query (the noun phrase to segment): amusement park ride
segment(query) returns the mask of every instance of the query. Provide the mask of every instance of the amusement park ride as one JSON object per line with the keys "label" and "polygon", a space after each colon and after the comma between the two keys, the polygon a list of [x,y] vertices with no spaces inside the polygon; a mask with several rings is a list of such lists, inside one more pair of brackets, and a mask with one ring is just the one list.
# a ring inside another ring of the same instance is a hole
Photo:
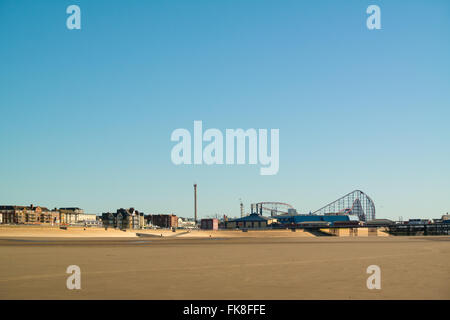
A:
{"label": "amusement park ride", "polygon": [[[357,216],[360,221],[369,221],[375,219],[375,206],[373,200],[363,192],[359,190],[355,190],[311,213],[311,215],[350,215]],[[252,213],[255,212],[261,215],[275,216],[297,214],[297,213],[293,206],[287,203],[277,202],[261,202],[251,205]]]}

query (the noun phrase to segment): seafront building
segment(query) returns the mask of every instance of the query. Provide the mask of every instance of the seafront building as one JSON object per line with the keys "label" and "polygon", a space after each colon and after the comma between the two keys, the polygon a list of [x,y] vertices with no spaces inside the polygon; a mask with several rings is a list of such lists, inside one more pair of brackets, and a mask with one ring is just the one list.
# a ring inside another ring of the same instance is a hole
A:
{"label": "seafront building", "polygon": [[201,219],[200,228],[200,229],[205,230],[218,230],[219,226],[219,220],[216,218],[207,218],[205,219]]}
{"label": "seafront building", "polygon": [[224,225],[226,229],[237,229],[235,228],[244,229],[263,229],[268,228],[278,220],[272,217],[268,217],[255,213],[253,213],[249,215],[241,218],[232,220],[224,221]]}
{"label": "seafront building", "polygon": [[130,229],[140,229],[144,227],[144,213],[134,209],[134,208],[125,209],[121,208],[114,213],[107,212],[102,214],[102,223],[105,228],[115,228],[123,230]]}
{"label": "seafront building", "polygon": [[327,215],[297,214],[292,215],[284,215],[276,216],[278,223],[286,227],[298,225],[308,223],[327,222],[331,225],[338,223],[342,224],[343,222],[358,221],[357,217],[341,214],[343,215]]}
{"label": "seafront building", "polygon": [[146,215],[145,217],[145,221],[146,219],[148,225],[150,225],[162,228],[177,228],[178,226],[178,219],[176,215],[172,214],[154,214],[152,215]]}
{"label": "seafront building", "polygon": [[84,214],[84,210],[81,209],[77,207],[67,207],[65,208],[61,208],[59,209],[60,215],[60,219],[62,224],[72,224],[77,223],[79,214]]}
{"label": "seafront building", "polygon": [[177,221],[178,228],[185,229],[194,229],[196,228],[196,224],[194,219],[192,218],[188,218],[178,217],[178,223]]}
{"label": "seafront building", "polygon": [[93,214],[89,214],[83,213],[77,216],[77,223],[79,224],[94,225],[98,224],[99,220],[97,215]]}

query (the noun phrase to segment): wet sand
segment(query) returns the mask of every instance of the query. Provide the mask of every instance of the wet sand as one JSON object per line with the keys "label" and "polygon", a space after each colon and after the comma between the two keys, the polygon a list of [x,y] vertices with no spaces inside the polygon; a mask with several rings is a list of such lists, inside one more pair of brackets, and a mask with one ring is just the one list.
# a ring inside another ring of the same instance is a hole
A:
{"label": "wet sand", "polygon": [[[6,237],[0,231],[0,299],[450,299],[450,237],[312,237],[295,232],[281,231],[277,232],[229,233],[220,231],[213,237],[117,237]],[[370,265],[378,265],[381,269],[381,290],[368,290],[366,286],[366,268]],[[81,290],[67,290],[66,285],[68,265],[78,265],[81,269]]]}

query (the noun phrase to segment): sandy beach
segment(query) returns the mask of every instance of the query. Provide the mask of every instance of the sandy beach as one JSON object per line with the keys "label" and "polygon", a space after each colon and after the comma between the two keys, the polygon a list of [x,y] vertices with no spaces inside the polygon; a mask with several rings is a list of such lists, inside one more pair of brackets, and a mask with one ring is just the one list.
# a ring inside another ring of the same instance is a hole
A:
{"label": "sandy beach", "polygon": [[[10,227],[6,229],[2,227],[0,231],[0,299],[450,299],[450,237],[314,237],[308,234],[286,230],[241,232],[227,231],[180,233],[175,237],[171,231],[148,230],[149,236],[139,237],[133,233],[114,230],[66,230],[38,228]],[[367,290],[366,283],[368,276],[366,270],[369,265],[377,265],[381,267],[382,290]],[[68,265],[78,265],[81,270],[81,290],[67,290],[66,285]]]}

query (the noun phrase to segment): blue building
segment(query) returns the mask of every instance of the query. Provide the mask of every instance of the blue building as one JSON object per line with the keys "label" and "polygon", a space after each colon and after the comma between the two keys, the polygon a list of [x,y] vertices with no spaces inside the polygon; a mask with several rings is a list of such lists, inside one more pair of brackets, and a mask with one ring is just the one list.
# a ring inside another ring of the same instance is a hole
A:
{"label": "blue building", "polygon": [[276,222],[276,219],[273,217],[267,217],[254,213],[250,214],[250,215],[240,218],[228,221],[225,221],[225,228],[229,229],[233,229],[237,228],[242,229],[261,229],[270,228],[271,224]]}
{"label": "blue building", "polygon": [[350,217],[347,215],[281,215],[275,217],[280,224],[284,226],[290,226],[299,224],[305,222],[316,222],[320,221],[329,222],[332,226],[334,222],[339,221],[350,221]]}

